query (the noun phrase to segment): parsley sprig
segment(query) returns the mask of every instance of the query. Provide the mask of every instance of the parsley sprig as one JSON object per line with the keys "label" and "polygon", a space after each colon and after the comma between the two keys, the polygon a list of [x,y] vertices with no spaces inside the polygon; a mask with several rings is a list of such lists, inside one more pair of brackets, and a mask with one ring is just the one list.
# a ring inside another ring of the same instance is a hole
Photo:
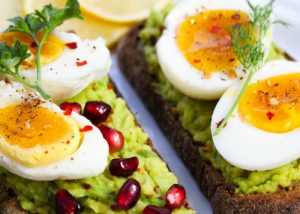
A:
{"label": "parsley sprig", "polygon": [[[40,58],[42,46],[46,41],[48,37],[53,31],[57,27],[67,20],[73,18],[82,18],[80,14],[81,14],[78,1],[76,0],[68,0],[64,8],[55,8],[51,5],[45,5],[41,11],[35,10],[35,12],[28,14],[24,18],[19,16],[8,20],[13,23],[8,28],[5,32],[17,32],[26,34],[31,36],[36,44],[36,62],[37,78],[35,83],[31,83],[25,80],[18,72],[20,63],[26,59],[31,55],[27,55],[28,49],[26,46],[22,45],[18,42],[15,42],[11,48],[6,45],[2,45],[0,46],[1,60],[3,56],[4,61],[0,61],[0,72],[13,76],[17,80],[27,86],[36,89],[41,95],[44,99],[49,99],[50,97],[43,89],[41,83],[41,58]],[[37,37],[38,33],[42,33],[40,39]],[[26,54],[24,54],[26,48]]]}
{"label": "parsley sprig", "polygon": [[272,23],[271,17],[275,0],[271,0],[266,6],[254,5],[248,0],[246,0],[251,10],[250,24],[246,25],[234,25],[230,31],[231,36],[233,49],[237,57],[244,69],[248,75],[237,98],[229,111],[226,116],[218,127],[213,134],[215,136],[219,134],[225,126],[228,121],[238,105],[250,82],[255,72],[261,69],[264,63],[265,59],[265,51],[263,41],[268,31],[269,27]]}

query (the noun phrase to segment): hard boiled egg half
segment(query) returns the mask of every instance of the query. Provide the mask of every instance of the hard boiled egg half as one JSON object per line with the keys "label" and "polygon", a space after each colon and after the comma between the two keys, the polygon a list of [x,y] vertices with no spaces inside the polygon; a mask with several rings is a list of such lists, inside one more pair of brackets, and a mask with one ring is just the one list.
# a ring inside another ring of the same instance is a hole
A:
{"label": "hard boiled egg half", "polygon": [[101,132],[84,117],[74,112],[69,115],[65,115],[63,111],[52,102],[44,100],[35,92],[26,88],[20,83],[0,81],[0,165],[15,174],[28,179],[43,181],[65,179],[77,179],[95,176],[103,172],[107,164],[108,152],[108,145],[106,141],[102,136]]}
{"label": "hard boiled egg half", "polygon": [[[300,63],[281,60],[268,63],[259,71],[254,76],[235,111],[219,135],[213,137],[214,144],[218,152],[230,163],[240,168],[248,170],[267,170],[277,168],[297,159],[300,157],[300,145],[299,141],[300,131]],[[228,89],[219,101],[214,111],[212,118],[211,129],[213,133],[224,118],[236,99],[243,85],[239,82]]]}
{"label": "hard boiled egg half", "polygon": [[[185,1],[177,6],[170,12],[165,21],[166,28],[163,33],[156,46],[159,62],[164,73],[167,78],[177,89],[190,97],[207,100],[211,100],[219,98],[229,86],[238,81],[242,78],[244,74],[243,69],[234,53],[230,36],[229,29],[237,24],[248,25],[250,18],[250,8],[246,1],[238,0],[192,0]],[[267,55],[272,39],[272,26],[271,26],[264,42],[266,51]],[[252,2],[255,6],[255,2]]]}
{"label": "hard boiled egg half", "polygon": [[[42,48],[41,52],[42,74],[42,86],[49,95],[55,100],[67,99],[77,94],[87,87],[90,84],[99,80],[108,73],[111,65],[111,60],[109,51],[106,47],[103,39],[99,38],[95,40],[82,40],[76,35],[72,33],[60,32],[58,31],[49,36]],[[35,61],[36,51],[36,44],[31,36],[22,33],[14,32],[0,34],[0,41],[12,44],[15,40],[19,40],[23,44],[28,45],[32,56],[23,63],[20,69],[20,74],[26,79],[32,82],[36,82],[36,65]],[[39,38],[42,35],[38,35]]]}

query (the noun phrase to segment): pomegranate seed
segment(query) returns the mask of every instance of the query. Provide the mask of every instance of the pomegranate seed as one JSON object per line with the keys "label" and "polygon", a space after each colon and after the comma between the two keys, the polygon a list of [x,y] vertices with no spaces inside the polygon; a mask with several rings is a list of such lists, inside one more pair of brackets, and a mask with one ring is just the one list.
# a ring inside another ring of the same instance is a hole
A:
{"label": "pomegranate seed", "polygon": [[84,61],[80,61],[82,62],[78,61],[77,60],[76,65],[80,67],[81,66],[83,66],[87,64],[87,61],[85,59]]}
{"label": "pomegranate seed", "polygon": [[105,140],[108,142],[109,148],[110,153],[114,153],[119,151],[123,148],[124,144],[124,138],[121,132],[115,129],[114,129],[102,124],[103,125],[98,126],[98,127],[102,134]]}
{"label": "pomegranate seed", "polygon": [[118,158],[111,160],[109,167],[110,173],[115,176],[118,176],[127,177],[133,174],[133,173],[137,168],[139,164],[139,161],[137,157],[133,157],[125,159],[119,158]]}
{"label": "pomegranate seed", "polygon": [[81,131],[79,132],[85,132],[93,130],[93,127],[88,125],[86,126],[85,126],[79,130]]}
{"label": "pomegranate seed", "polygon": [[56,214],[79,214],[79,213],[81,210],[81,205],[76,200],[67,190],[61,189],[59,190],[58,190],[55,196],[55,204]]}
{"label": "pomegranate seed", "polygon": [[119,208],[123,210],[127,210],[131,208],[136,204],[139,199],[141,195],[141,187],[138,181],[132,178],[130,178],[123,184],[117,195],[116,201]]}
{"label": "pomegranate seed", "polygon": [[71,112],[78,112],[76,113],[81,114],[82,110],[81,105],[79,103],[75,102],[71,103],[69,102],[65,102],[61,104],[60,107],[62,110],[69,111],[71,110]]}
{"label": "pomegranate seed", "polygon": [[93,123],[98,124],[105,121],[108,117],[111,111],[111,106],[106,103],[98,101],[90,101],[86,103],[84,110],[84,116],[93,122]]}
{"label": "pomegranate seed", "polygon": [[171,214],[171,211],[169,209],[156,206],[152,205],[148,205],[148,206],[144,208],[143,213],[144,214]]}
{"label": "pomegranate seed", "polygon": [[72,49],[76,49],[77,47],[77,43],[75,42],[72,42],[64,44],[69,48]]}
{"label": "pomegranate seed", "polygon": [[169,189],[166,195],[166,206],[170,209],[175,209],[180,207],[184,204],[186,196],[186,193],[184,187],[178,184],[173,184]]}

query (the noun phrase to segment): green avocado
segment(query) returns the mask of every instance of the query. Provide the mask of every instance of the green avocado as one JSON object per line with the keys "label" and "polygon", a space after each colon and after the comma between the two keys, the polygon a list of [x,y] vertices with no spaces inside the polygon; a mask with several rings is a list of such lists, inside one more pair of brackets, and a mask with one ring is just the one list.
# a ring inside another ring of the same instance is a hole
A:
{"label": "green avocado", "polygon": [[[153,41],[157,41],[161,35],[161,30],[164,26],[163,21],[169,10],[166,10],[162,12],[153,12],[147,21],[145,27],[140,33],[141,42],[143,43],[143,52],[149,66],[149,72],[156,78],[155,86],[160,95],[171,104],[178,114],[183,127],[192,135],[194,140],[199,146],[199,153],[205,158],[216,168],[222,171],[223,175],[228,183],[234,185],[237,194],[264,193],[271,193],[277,191],[278,188],[283,187],[283,188],[291,186],[295,182],[300,181],[300,160],[294,161],[282,167],[267,171],[253,172],[240,169],[231,165],[220,156],[214,147],[211,136],[210,124],[211,118],[216,102],[210,102],[193,99],[184,95],[174,88],[162,73],[157,57],[155,46],[153,45]],[[268,60],[280,59],[284,59],[285,55],[274,44],[269,55]],[[209,153],[207,147],[210,151]]]}
{"label": "green avocado", "polygon": [[[73,195],[80,200],[84,208],[83,214],[102,213],[108,214],[117,213],[141,213],[145,206],[150,204],[160,206],[164,206],[164,196],[170,186],[178,181],[174,174],[171,173],[166,165],[147,143],[148,137],[141,128],[136,125],[135,118],[128,108],[124,100],[118,97],[113,90],[108,88],[109,79],[106,75],[101,81],[90,86],[77,96],[68,101],[79,102],[83,106],[88,100],[100,100],[108,103],[112,106],[113,112],[111,116],[112,120],[107,124],[123,132],[125,139],[125,144],[123,149],[119,152],[109,156],[109,161],[114,158],[119,157],[123,158],[137,156],[139,159],[139,169],[131,176],[140,182],[142,190],[142,195],[136,206],[127,212],[123,211],[113,211],[110,206],[114,204],[116,194],[126,179],[110,175],[108,168],[104,173],[92,178],[70,181],[38,182],[25,179],[10,173],[3,168],[0,168],[1,181],[9,188],[13,189],[22,208],[32,213],[46,214],[55,213],[53,207],[53,199],[55,191],[59,188],[67,189]],[[190,214],[194,214],[195,212],[184,207],[173,212],[175,213]],[[91,188],[86,189],[87,183]]]}

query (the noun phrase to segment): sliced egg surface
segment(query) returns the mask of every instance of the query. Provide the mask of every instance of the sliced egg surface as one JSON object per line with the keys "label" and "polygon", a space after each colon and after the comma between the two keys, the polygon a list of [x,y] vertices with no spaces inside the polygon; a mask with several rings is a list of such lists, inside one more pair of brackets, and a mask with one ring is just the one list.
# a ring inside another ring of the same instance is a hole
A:
{"label": "sliced egg surface", "polygon": [[[260,71],[255,73],[250,84],[247,88],[238,106],[226,125],[218,135],[213,137],[213,141],[216,148],[223,158],[235,166],[247,170],[270,170],[282,166],[295,160],[300,157],[300,146],[299,142],[300,130],[300,63],[282,60],[267,63]],[[211,129],[213,133],[224,118],[236,99],[242,87],[242,83],[237,83],[228,89],[220,99],[214,111],[212,118]]]}
{"label": "sliced egg surface", "polygon": [[[224,0],[190,0],[179,4],[170,12],[165,21],[166,28],[163,33],[156,46],[158,59],[164,74],[171,83],[180,91],[186,95],[197,99],[212,100],[219,98],[229,86],[238,81],[242,78],[244,74],[243,69],[234,53],[229,29],[235,25],[248,25],[250,18],[250,8],[246,1],[234,0],[230,1]],[[264,40],[266,56],[269,51],[272,39],[272,27],[271,25],[268,34]],[[251,3],[257,5],[256,1]]]}
{"label": "sliced egg surface", "polygon": [[33,180],[44,181],[64,179],[64,180],[85,178],[95,176],[103,172],[107,164],[108,152],[108,144],[97,127],[93,126],[91,122],[84,117],[74,112],[68,115],[52,102],[44,100],[35,92],[26,88],[22,85],[14,82],[0,81],[0,165],[15,174],[25,178]]}
{"label": "sliced egg surface", "polygon": [[[44,44],[41,51],[42,77],[41,81],[44,89],[54,100],[60,100],[72,97],[80,92],[90,84],[99,80],[110,71],[111,63],[111,59],[109,51],[105,45],[105,41],[101,38],[94,40],[83,40],[73,33],[69,33],[56,31],[48,37],[47,41]],[[35,82],[37,73],[35,59],[37,49],[32,37],[22,33],[14,32],[0,34],[0,41],[12,44],[14,40],[18,40],[23,44],[28,45],[32,56],[23,63],[20,69],[20,73],[23,77],[32,82]],[[39,34],[38,38],[42,36]]]}

